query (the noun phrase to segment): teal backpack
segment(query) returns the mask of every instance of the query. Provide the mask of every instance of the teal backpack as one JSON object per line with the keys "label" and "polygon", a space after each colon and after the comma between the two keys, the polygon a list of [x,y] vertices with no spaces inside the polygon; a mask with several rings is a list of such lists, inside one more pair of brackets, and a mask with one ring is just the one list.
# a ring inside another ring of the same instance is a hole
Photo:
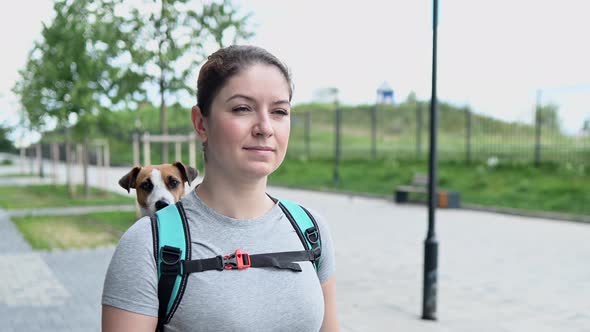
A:
{"label": "teal backpack", "polygon": [[152,231],[154,247],[154,256],[158,269],[158,291],[159,307],[157,331],[163,331],[165,324],[169,323],[179,304],[184,292],[189,274],[213,270],[219,271],[252,268],[270,267],[290,270],[296,272],[301,272],[301,266],[295,262],[311,261],[317,271],[321,254],[321,242],[318,225],[310,212],[303,207],[293,202],[280,199],[279,205],[285,215],[292,225],[301,240],[304,250],[298,251],[255,254],[250,255],[238,249],[233,253],[223,256],[219,256],[203,259],[191,259],[191,244],[189,227],[183,206],[180,201],[173,205],[168,206],[156,212],[156,217],[152,219]]}

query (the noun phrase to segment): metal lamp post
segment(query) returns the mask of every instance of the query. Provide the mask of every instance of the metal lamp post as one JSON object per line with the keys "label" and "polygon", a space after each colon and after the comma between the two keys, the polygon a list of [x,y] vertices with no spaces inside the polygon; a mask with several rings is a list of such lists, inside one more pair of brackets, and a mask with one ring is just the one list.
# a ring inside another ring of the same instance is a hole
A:
{"label": "metal lamp post", "polygon": [[432,60],[432,87],[430,109],[430,145],[429,168],[428,199],[428,229],[427,236],[424,242],[424,264],[423,287],[423,302],[422,319],[429,320],[436,320],[437,271],[438,242],[435,233],[435,213],[437,202],[436,188],[437,180],[437,129],[438,123],[436,88],[437,41],[438,0],[433,0],[433,37]]}
{"label": "metal lamp post", "polygon": [[333,88],[329,90],[334,99],[335,115],[335,146],[334,165],[333,180],[334,186],[338,187],[340,184],[340,176],[339,167],[341,156],[341,118],[342,114],[339,106],[338,93],[338,88]]}

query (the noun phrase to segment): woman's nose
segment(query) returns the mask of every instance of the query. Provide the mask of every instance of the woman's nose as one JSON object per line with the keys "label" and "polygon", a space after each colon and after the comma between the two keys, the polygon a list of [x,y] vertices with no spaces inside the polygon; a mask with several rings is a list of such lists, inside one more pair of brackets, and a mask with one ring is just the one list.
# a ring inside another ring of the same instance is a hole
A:
{"label": "woman's nose", "polygon": [[260,114],[257,118],[257,122],[254,127],[253,132],[254,136],[262,136],[267,137],[272,136],[274,130],[272,125],[271,120],[268,114]]}

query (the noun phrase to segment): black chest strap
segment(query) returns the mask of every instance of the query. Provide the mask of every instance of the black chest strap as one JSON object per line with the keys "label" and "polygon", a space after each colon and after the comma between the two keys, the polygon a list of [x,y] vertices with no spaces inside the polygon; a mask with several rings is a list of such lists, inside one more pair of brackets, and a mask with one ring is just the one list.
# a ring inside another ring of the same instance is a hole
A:
{"label": "black chest strap", "polygon": [[287,252],[267,253],[250,255],[238,249],[234,254],[223,256],[218,256],[205,259],[182,261],[182,273],[187,274],[212,270],[219,270],[217,271],[251,268],[256,268],[271,267],[281,269],[286,269],[297,272],[302,272],[301,266],[295,262],[310,261],[317,259],[312,251],[295,251]]}

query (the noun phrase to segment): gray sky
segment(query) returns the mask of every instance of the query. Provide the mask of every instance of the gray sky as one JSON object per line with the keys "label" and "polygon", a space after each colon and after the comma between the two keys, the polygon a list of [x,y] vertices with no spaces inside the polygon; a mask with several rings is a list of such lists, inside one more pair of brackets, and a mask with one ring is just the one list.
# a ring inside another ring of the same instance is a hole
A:
{"label": "gray sky", "polygon": [[[566,130],[571,133],[577,132],[585,119],[590,118],[590,48],[588,44],[590,0],[520,0],[516,1],[440,0],[439,23],[438,95],[440,99],[460,106],[468,105],[477,112],[512,121],[531,122],[537,89],[543,90],[543,102],[554,102],[560,106],[560,117]],[[267,48],[287,63],[293,73],[295,85],[294,103],[312,100],[315,90],[330,87],[339,87],[341,101],[348,103],[374,103],[377,88],[386,80],[395,91],[397,101],[404,100],[410,91],[415,91],[420,99],[429,99],[431,74],[432,1],[398,0],[383,1],[369,0],[360,1],[314,0],[282,1],[251,0],[240,2],[242,10],[253,11],[257,34],[251,43]],[[3,48],[0,66],[0,122],[16,124],[18,103],[10,90],[18,78],[18,70],[25,66],[27,53],[41,33],[41,20],[48,21],[51,16],[51,0],[22,0],[12,2],[0,11],[0,32]]]}

